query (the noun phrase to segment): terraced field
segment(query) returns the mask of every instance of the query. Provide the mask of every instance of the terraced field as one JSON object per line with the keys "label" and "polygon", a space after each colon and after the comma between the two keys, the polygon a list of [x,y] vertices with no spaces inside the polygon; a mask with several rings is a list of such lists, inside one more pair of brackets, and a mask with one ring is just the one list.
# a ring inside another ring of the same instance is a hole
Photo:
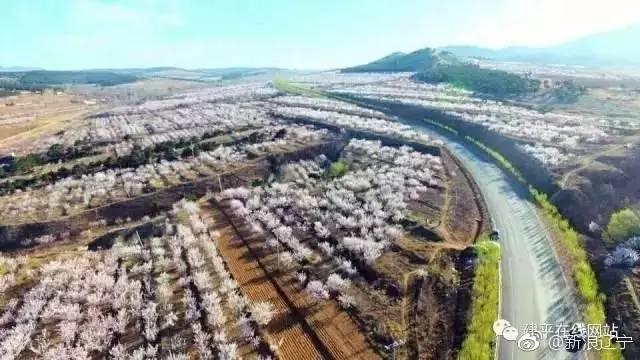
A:
{"label": "terraced field", "polygon": [[[40,355],[89,358],[252,359],[375,359],[392,357],[391,343],[403,343],[395,352],[397,359],[438,358],[433,341],[417,335],[424,324],[440,324],[442,353],[454,358],[460,346],[455,334],[464,332],[469,302],[460,301],[470,289],[459,281],[473,274],[463,267],[464,250],[489,225],[475,186],[460,165],[431,138],[376,112],[342,102],[324,101],[315,114],[333,116],[327,121],[298,115],[316,107],[315,101],[283,95],[268,82],[208,88],[135,105],[109,108],[81,119],[80,127],[66,128],[55,137],[39,133],[39,143],[24,154],[7,157],[0,181],[0,311],[0,357],[30,359]],[[440,286],[446,296],[432,295],[434,287],[422,289],[423,280]],[[276,114],[276,106],[296,108],[287,114]],[[425,313],[421,304],[429,304],[441,310]],[[445,325],[451,318],[457,325]]]}

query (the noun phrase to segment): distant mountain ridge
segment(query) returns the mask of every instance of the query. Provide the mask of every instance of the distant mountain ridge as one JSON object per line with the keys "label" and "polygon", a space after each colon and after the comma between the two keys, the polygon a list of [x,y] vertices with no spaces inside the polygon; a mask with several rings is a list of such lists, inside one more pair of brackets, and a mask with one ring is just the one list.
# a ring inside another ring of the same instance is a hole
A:
{"label": "distant mountain ridge", "polygon": [[119,68],[75,70],[31,70],[34,68],[20,67],[0,67],[0,88],[4,89],[25,90],[41,90],[45,88],[65,85],[92,84],[104,86],[123,84],[153,78],[200,82],[215,82],[223,80],[232,80],[247,77],[273,74],[286,71],[283,69],[267,67],[261,68],[244,67],[189,69],[165,66],[158,67],[138,68]]}
{"label": "distant mountain ridge", "polygon": [[43,70],[42,68],[30,67],[22,67],[18,66],[10,67],[6,67],[0,66],[0,72],[21,72],[34,71]]}
{"label": "distant mountain ridge", "polygon": [[640,67],[640,24],[636,24],[621,29],[590,35],[555,46],[543,48],[511,47],[500,49],[491,49],[474,46],[447,46],[440,49],[462,57],[484,58],[505,61],[529,62],[533,63],[593,66],[629,66]]}
{"label": "distant mountain ridge", "polygon": [[40,91],[49,88],[54,88],[66,85],[75,85],[90,84],[104,86],[110,86],[134,82],[138,80],[137,76],[106,71],[59,71],[37,70],[32,70],[28,71],[10,71],[0,72],[0,88],[7,90],[21,90]]}

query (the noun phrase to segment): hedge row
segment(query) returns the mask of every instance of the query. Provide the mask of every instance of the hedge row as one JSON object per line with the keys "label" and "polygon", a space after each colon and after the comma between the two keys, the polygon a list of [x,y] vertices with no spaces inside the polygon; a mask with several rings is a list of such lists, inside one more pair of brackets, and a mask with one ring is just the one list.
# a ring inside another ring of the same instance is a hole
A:
{"label": "hedge row", "polygon": [[487,235],[482,235],[474,247],[478,256],[478,260],[472,292],[471,318],[467,328],[467,333],[458,358],[468,360],[489,360],[494,358],[496,337],[492,329],[493,324],[498,318],[499,314],[500,268],[501,249],[498,243],[488,240]]}
{"label": "hedge row", "polygon": [[[595,274],[591,267],[588,257],[579,234],[574,230],[566,219],[561,215],[556,207],[548,200],[548,196],[532,187],[530,187],[530,191],[536,202],[546,216],[554,231],[558,236],[564,251],[571,256],[572,275],[576,284],[577,289],[584,306],[584,315],[585,321],[589,324],[606,324],[605,305],[606,298],[604,294],[599,292],[599,285]],[[622,355],[618,346],[613,350],[605,350],[600,352],[600,359],[621,359]]]}

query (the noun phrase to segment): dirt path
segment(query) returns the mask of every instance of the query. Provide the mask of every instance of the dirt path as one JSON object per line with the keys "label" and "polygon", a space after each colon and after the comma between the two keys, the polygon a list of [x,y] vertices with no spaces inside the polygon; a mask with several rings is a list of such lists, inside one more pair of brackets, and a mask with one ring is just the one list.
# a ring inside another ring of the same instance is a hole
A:
{"label": "dirt path", "polygon": [[444,195],[444,204],[440,213],[440,219],[438,220],[438,224],[435,228],[447,242],[457,242],[454,235],[450,233],[447,227],[449,213],[451,210],[452,199],[456,197],[456,192],[453,185],[450,181],[445,188]]}

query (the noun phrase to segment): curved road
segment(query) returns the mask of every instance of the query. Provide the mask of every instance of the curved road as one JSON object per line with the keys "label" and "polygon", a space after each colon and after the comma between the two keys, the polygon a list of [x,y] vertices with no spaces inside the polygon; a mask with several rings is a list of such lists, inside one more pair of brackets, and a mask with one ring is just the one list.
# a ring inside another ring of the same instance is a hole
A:
{"label": "curved road", "polygon": [[[502,247],[502,283],[501,318],[507,320],[522,333],[529,324],[554,324],[572,324],[578,318],[572,294],[569,290],[549,241],[549,236],[533,205],[528,199],[528,190],[505,174],[501,168],[469,149],[454,138],[441,136],[426,127],[419,129],[445,141],[451,151],[459,158],[475,179],[486,202],[488,209],[501,236],[500,242]],[[516,343],[501,339],[498,348],[500,360],[553,359],[569,359],[579,358],[563,350],[551,352],[544,342],[535,352],[525,352],[519,349]]]}

